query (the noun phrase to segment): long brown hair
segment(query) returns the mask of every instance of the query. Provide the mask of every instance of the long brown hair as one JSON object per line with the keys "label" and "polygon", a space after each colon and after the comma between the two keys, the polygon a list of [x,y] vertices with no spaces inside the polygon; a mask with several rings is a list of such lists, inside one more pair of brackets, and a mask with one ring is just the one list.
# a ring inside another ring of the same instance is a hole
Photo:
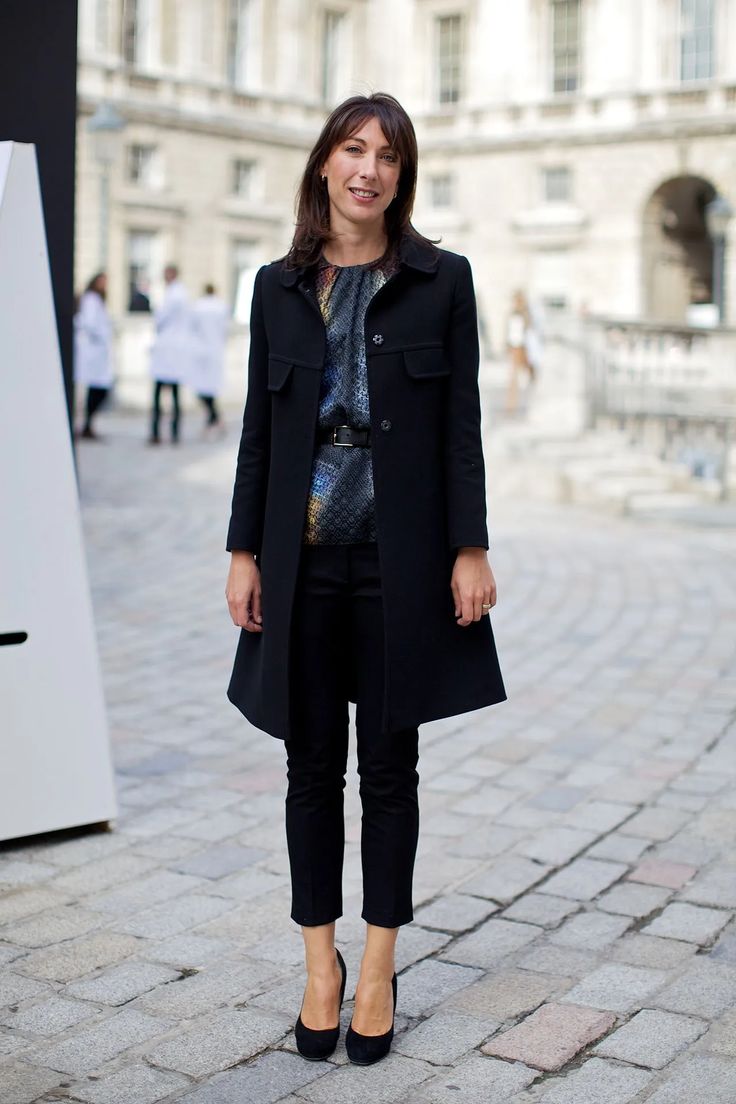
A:
{"label": "long brown hair", "polygon": [[106,271],[99,271],[90,278],[85,288],[85,292],[92,291],[96,292],[100,296],[103,301],[106,299],[106,294],[105,290],[97,286],[99,281],[106,276]]}
{"label": "long brown hair", "polygon": [[397,197],[390,203],[384,214],[388,243],[383,260],[394,253],[402,236],[407,235],[434,248],[434,243],[417,232],[410,221],[414,203],[417,177],[418,153],[415,130],[407,113],[396,98],[387,93],[377,92],[368,96],[356,95],[349,98],[335,108],[327,119],[309,156],[297,194],[295,234],[284,262],[286,268],[306,267],[318,261],[324,242],[330,238],[330,203],[327,187],[321,179],[321,169],[335,146],[354,133],[363,122],[372,117],[377,119],[389,145],[396,151],[400,160],[400,172]]}

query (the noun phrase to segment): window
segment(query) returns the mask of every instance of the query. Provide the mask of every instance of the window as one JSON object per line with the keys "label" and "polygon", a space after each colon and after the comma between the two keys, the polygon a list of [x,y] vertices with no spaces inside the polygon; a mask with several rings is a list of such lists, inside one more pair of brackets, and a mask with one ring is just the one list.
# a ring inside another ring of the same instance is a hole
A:
{"label": "window", "polygon": [[680,0],[680,81],[710,79],[714,74],[713,51],[714,29],[713,25],[714,19],[713,0]]}
{"label": "window", "polygon": [[[131,309],[134,294],[141,293],[148,296],[150,292],[150,287],[153,274],[157,269],[157,232],[145,230],[130,230],[128,234],[127,247],[128,286],[129,290],[129,309]],[[136,309],[141,309],[140,304]]]}
{"label": "window", "polygon": [[436,21],[436,71],[437,99],[440,105],[456,103],[460,100],[461,94],[462,60],[462,15],[451,15],[438,17]]}
{"label": "window", "polygon": [[250,0],[229,0],[229,8],[227,38],[227,82],[236,89],[245,89],[248,75],[247,66],[247,50],[249,36]]}
{"label": "window", "polygon": [[123,0],[122,21],[122,52],[124,61],[130,65],[140,66],[149,61],[149,45],[151,21],[151,0]]}
{"label": "window", "polygon": [[152,186],[154,182],[154,174],[156,151],[156,147],[152,145],[135,144],[127,147],[126,176],[129,182],[143,186]]}
{"label": "window", "polygon": [[231,242],[230,304],[233,310],[233,314],[238,322],[249,322],[253,280],[257,269],[257,241],[236,239]]}
{"label": "window", "polygon": [[445,173],[432,176],[429,181],[430,199],[430,203],[433,208],[448,208],[452,206],[454,201],[454,181],[450,174]]}
{"label": "window", "polygon": [[109,44],[109,4],[110,0],[95,0],[94,14],[95,24],[95,29],[94,36],[95,46],[102,51],[107,51]]}
{"label": "window", "polygon": [[338,79],[343,67],[342,51],[345,17],[343,12],[335,11],[325,11],[323,27],[321,87],[322,100],[328,104],[336,101],[338,94]]}
{"label": "window", "polygon": [[580,86],[580,0],[552,0],[552,50],[553,92],[575,92]]}
{"label": "window", "polygon": [[233,194],[243,198],[253,198],[253,190],[255,170],[255,162],[251,160],[244,160],[238,159],[233,162],[233,169],[232,190]]}
{"label": "window", "polygon": [[572,179],[570,169],[564,166],[542,168],[542,194],[545,202],[569,202],[572,197]]}

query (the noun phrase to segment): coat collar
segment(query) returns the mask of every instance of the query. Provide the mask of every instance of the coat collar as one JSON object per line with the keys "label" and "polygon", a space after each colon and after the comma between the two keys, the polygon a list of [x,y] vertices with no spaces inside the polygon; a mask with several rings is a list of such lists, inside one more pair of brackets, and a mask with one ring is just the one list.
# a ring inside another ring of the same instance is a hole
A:
{"label": "coat collar", "polygon": [[[399,246],[399,260],[401,264],[425,273],[434,273],[438,266],[440,257],[439,250],[432,250],[423,242],[407,234],[403,234]],[[282,262],[280,273],[280,280],[283,285],[289,287],[294,285],[305,274],[306,266],[293,269],[285,269]]]}

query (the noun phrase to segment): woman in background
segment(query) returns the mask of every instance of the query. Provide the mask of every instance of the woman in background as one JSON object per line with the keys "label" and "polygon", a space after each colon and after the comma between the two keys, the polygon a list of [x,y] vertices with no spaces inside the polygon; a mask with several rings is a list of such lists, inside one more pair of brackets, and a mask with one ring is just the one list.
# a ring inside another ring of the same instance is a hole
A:
{"label": "woman in background", "polygon": [[74,373],[76,385],[86,387],[85,416],[83,426],[76,433],[77,438],[97,441],[101,439],[94,430],[93,419],[107,396],[113,383],[112,360],[112,327],[105,303],[107,283],[106,273],[100,272],[92,277],[81,297],[74,321]]}
{"label": "woman in background", "polygon": [[513,293],[511,310],[507,321],[506,344],[510,371],[507,390],[505,409],[507,414],[515,414],[518,407],[519,379],[522,375],[530,384],[534,382],[536,374],[534,362],[531,353],[535,340],[534,328],[526,298],[521,289]]}

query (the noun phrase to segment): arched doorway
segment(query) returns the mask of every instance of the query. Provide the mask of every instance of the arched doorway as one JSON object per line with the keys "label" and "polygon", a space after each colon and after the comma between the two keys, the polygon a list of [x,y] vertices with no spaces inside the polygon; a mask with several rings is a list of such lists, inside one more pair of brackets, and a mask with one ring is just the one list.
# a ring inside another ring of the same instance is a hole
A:
{"label": "arched doorway", "polygon": [[642,244],[643,250],[643,295],[644,317],[652,320],[685,323],[689,305],[695,303],[711,302],[712,297],[713,245],[706,226],[705,207],[716,196],[716,188],[708,181],[698,176],[681,176],[662,183],[653,193],[645,206]]}

